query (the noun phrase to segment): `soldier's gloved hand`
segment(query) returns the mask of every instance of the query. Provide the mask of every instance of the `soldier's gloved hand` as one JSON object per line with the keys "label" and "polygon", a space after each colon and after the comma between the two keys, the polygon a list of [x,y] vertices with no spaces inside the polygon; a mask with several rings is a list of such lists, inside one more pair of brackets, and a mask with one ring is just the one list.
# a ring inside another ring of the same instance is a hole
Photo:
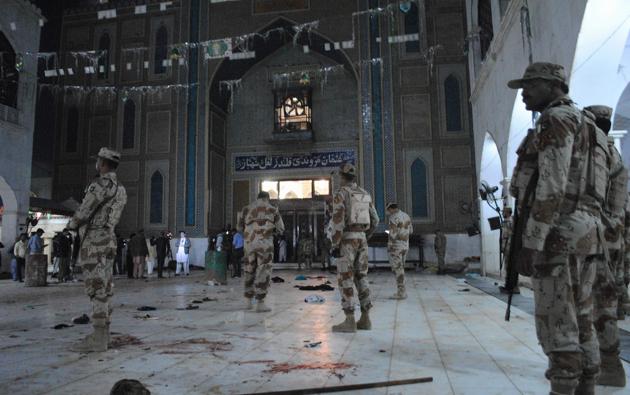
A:
{"label": "soldier's gloved hand", "polygon": [[336,248],[332,250],[332,257],[336,258],[340,258],[341,257],[340,250],[339,248]]}

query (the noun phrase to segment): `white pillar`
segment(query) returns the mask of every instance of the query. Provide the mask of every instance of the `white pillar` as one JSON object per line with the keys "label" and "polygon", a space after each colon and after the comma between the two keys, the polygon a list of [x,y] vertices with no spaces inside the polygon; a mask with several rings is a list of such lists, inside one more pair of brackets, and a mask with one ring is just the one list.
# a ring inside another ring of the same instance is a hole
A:
{"label": "white pillar", "polygon": [[622,138],[629,132],[626,130],[611,130],[608,134],[608,136],[613,138],[615,146],[620,153],[621,151],[621,142]]}

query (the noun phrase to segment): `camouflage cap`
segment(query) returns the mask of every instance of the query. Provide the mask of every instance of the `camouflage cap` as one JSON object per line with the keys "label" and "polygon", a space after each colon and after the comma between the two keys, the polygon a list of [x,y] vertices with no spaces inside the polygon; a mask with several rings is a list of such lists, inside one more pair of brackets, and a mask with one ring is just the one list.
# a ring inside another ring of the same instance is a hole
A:
{"label": "camouflage cap", "polygon": [[545,62],[537,62],[529,65],[526,69],[521,79],[512,80],[507,83],[508,87],[514,89],[519,89],[523,87],[523,82],[536,79],[540,79],[556,81],[563,83],[563,87],[568,91],[568,87],[566,81],[567,80],[564,67],[561,65]]}
{"label": "camouflage cap", "polygon": [[588,106],[584,108],[586,110],[592,113],[596,118],[601,119],[611,120],[612,116],[613,110],[612,108],[604,105],[591,105],[593,106]]}
{"label": "camouflage cap", "polygon": [[116,163],[120,163],[121,157],[120,153],[111,149],[106,147],[102,147],[96,156],[97,158],[101,158],[110,160]]}
{"label": "camouflage cap", "polygon": [[356,170],[355,166],[351,163],[344,163],[344,164],[340,166],[339,171],[340,174],[344,174],[346,175],[355,177],[356,175]]}

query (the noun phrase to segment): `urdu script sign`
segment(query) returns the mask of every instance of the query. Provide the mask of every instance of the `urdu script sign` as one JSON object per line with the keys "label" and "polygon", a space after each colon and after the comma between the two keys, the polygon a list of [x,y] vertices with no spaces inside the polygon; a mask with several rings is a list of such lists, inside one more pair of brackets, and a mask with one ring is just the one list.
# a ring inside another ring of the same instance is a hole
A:
{"label": "urdu script sign", "polygon": [[349,162],[354,164],[356,160],[356,155],[354,150],[347,150],[343,151],[337,151],[306,153],[302,153],[290,155],[259,155],[237,156],[234,159],[235,172],[252,171],[278,170],[295,169],[308,169],[338,167],[344,163]]}

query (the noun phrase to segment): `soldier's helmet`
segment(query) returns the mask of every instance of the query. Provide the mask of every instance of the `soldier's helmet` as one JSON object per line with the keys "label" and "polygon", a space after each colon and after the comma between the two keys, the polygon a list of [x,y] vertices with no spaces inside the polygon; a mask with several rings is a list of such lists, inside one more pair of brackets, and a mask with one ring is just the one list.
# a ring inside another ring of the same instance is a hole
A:
{"label": "soldier's helmet", "polygon": [[344,164],[340,166],[339,173],[342,174],[353,177],[356,177],[356,167],[351,163],[344,163]]}
{"label": "soldier's helmet", "polygon": [[121,157],[120,153],[111,149],[107,147],[102,147],[99,151],[97,155],[97,157],[110,160],[116,163],[120,163]]}
{"label": "soldier's helmet", "polygon": [[591,105],[593,106],[588,106],[584,108],[586,110],[590,112],[598,119],[603,119],[608,120],[610,121],[612,117],[613,109],[610,107],[603,105]]}
{"label": "soldier's helmet", "polygon": [[521,79],[512,80],[507,83],[508,87],[514,89],[518,89],[523,88],[523,82],[539,79],[557,81],[561,82],[564,91],[568,94],[568,89],[566,73],[564,67],[561,65],[545,62],[537,62],[529,65],[526,69]]}

